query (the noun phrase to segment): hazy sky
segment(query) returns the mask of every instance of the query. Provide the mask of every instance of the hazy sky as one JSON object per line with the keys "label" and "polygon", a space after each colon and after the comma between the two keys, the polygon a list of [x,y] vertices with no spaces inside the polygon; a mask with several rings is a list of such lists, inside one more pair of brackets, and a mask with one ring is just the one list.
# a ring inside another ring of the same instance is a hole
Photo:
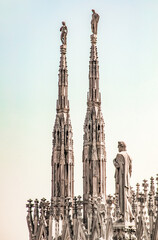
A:
{"label": "hazy sky", "polygon": [[60,24],[64,20],[68,26],[67,59],[69,78],[69,90],[70,112],[73,130],[75,165],[75,194],[82,194],[82,163],[83,125],[86,112],[86,105],[88,86],[88,71],[90,47],[90,33],[91,10],[93,7],[100,16],[98,31],[98,51],[100,70],[100,88],[102,99],[102,108],[105,124],[107,159],[107,194],[114,192],[114,167],[112,162],[117,153],[117,142],[122,139],[127,145],[127,149],[133,160],[132,185],[154,176],[158,173],[158,0],[148,0],[64,0],[44,0],[0,0],[0,7],[0,140],[0,189],[1,193],[0,208],[0,235],[2,240],[28,240],[28,233],[26,221],[26,210],[25,206],[27,199],[44,198],[50,199],[51,181],[51,171],[52,131],[55,119],[58,84],[58,74],[60,55]]}

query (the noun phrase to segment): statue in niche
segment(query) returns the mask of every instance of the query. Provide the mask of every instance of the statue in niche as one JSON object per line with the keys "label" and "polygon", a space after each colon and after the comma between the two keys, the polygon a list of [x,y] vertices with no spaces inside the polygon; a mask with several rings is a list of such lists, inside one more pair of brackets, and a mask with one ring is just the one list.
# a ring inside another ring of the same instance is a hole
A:
{"label": "statue in niche", "polygon": [[92,9],[92,15],[91,26],[92,32],[93,34],[97,34],[97,28],[99,20],[99,15],[94,11],[96,10]]}
{"label": "statue in niche", "polygon": [[132,161],[129,155],[127,154],[126,149],[126,144],[123,142],[118,142],[118,148],[119,152],[116,157],[113,161],[115,168],[115,193],[118,194],[119,201],[119,205],[121,217],[121,221],[126,222],[131,222],[133,219],[132,209],[131,207],[130,200],[131,196],[130,187],[130,179],[132,171]]}
{"label": "statue in niche", "polygon": [[62,27],[60,28],[61,34],[61,41],[63,45],[66,45],[67,41],[67,36],[68,30],[65,22],[62,22]]}

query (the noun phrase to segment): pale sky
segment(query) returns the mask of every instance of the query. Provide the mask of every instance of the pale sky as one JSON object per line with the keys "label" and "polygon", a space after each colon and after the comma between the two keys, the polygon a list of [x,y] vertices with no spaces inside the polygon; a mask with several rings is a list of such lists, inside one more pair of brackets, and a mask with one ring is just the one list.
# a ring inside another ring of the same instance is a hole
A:
{"label": "pale sky", "polygon": [[58,85],[58,74],[60,55],[60,30],[61,22],[65,21],[68,28],[67,51],[67,61],[69,77],[69,90],[70,114],[73,130],[75,166],[75,194],[82,194],[82,159],[83,137],[83,125],[86,112],[86,105],[88,86],[88,74],[90,50],[91,18],[91,9],[95,9],[100,16],[98,28],[98,51],[100,70],[100,90],[102,98],[102,108],[105,124],[105,129],[107,157],[107,195],[114,192],[114,171],[113,160],[117,153],[117,141],[126,141],[128,152],[133,159],[132,186],[139,182],[141,183],[144,178],[149,180],[151,176],[155,177],[158,172],[158,0],[75,0],[55,0],[27,0],[0,0],[0,44],[1,48],[0,61],[0,167],[0,189],[1,193],[0,208],[0,235],[2,240],[28,240],[28,233],[26,221],[26,203],[29,198],[44,198],[50,199],[51,183],[51,169],[52,135],[56,112],[56,105]]}

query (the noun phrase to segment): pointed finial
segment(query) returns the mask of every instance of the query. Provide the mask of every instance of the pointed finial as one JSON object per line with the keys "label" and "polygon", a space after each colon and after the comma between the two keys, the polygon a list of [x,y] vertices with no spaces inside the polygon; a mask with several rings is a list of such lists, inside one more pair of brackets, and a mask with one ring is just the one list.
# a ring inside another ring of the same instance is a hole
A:
{"label": "pointed finial", "polygon": [[138,200],[140,204],[140,211],[139,212],[140,216],[143,216],[144,212],[145,202],[145,198],[144,193],[141,192],[139,195]]}
{"label": "pointed finial", "polygon": [[132,211],[135,216],[136,210],[136,195],[134,189],[132,192]]}
{"label": "pointed finial", "polygon": [[82,203],[84,202],[81,201],[81,197],[79,194],[77,202],[77,214],[78,218],[81,218],[82,216],[82,211],[81,213],[82,207]]}
{"label": "pointed finial", "polygon": [[140,188],[140,184],[138,182],[136,185],[136,197],[138,200],[139,196]]}
{"label": "pointed finial", "polygon": [[73,200],[74,200],[73,209],[74,212],[73,217],[76,218],[77,218],[77,197],[75,196]]}
{"label": "pointed finial", "polygon": [[39,203],[38,199],[35,199],[34,204],[34,218],[37,217],[38,219],[39,215],[39,213],[38,206],[39,208],[38,203]]}
{"label": "pointed finial", "polygon": [[144,195],[145,199],[147,199],[147,197],[148,185],[147,180],[144,179],[143,182],[142,187],[143,185]]}
{"label": "pointed finial", "polygon": [[32,216],[32,208],[34,205],[33,206],[32,201],[30,198],[28,201],[28,205],[27,203],[26,206],[28,209],[27,222],[30,234],[31,236],[33,234],[34,226]]}
{"label": "pointed finial", "polygon": [[65,200],[65,215],[69,221],[70,223],[71,221],[71,214],[70,213],[72,206],[71,198],[67,197]]}
{"label": "pointed finial", "polygon": [[32,205],[32,200],[30,198],[27,202],[29,203],[27,204],[26,205],[27,209],[28,207],[28,212],[31,213],[32,212],[32,208],[34,205],[33,203]]}
{"label": "pointed finial", "polygon": [[40,213],[41,211],[41,215],[45,215],[46,201],[45,197],[44,199],[43,197],[40,202],[40,205],[39,206],[41,210]]}
{"label": "pointed finial", "polygon": [[150,192],[154,195],[155,195],[155,191],[154,178],[152,176],[150,179]]}
{"label": "pointed finial", "polygon": [[141,192],[139,195],[138,200],[140,203],[140,213],[143,214],[143,209],[145,205],[144,206],[145,202],[145,198],[144,193]]}
{"label": "pointed finial", "polygon": [[39,203],[38,199],[35,199],[34,203],[37,205]]}
{"label": "pointed finial", "polygon": [[153,196],[151,191],[150,190],[149,195],[148,206],[148,210],[149,216],[152,216],[153,214],[153,205],[154,207],[153,202]]}
{"label": "pointed finial", "polygon": [[156,179],[157,183],[157,188],[155,198],[155,203],[157,210],[158,213],[158,173]]}
{"label": "pointed finial", "polygon": [[50,202],[48,200],[46,203],[46,218],[48,219],[50,215]]}
{"label": "pointed finial", "polygon": [[157,191],[155,198],[155,205],[157,209],[158,212],[158,193]]}

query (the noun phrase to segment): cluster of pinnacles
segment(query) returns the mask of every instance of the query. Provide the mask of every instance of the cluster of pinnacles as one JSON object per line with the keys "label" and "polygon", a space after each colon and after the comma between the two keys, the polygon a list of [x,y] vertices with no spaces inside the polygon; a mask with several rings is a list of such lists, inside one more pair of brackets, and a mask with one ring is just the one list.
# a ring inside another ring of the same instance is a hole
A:
{"label": "cluster of pinnacles", "polygon": [[86,216],[87,218],[87,224],[84,223],[83,218],[83,211],[84,203],[81,196],[75,197],[71,200],[69,197],[65,198],[64,204],[61,204],[60,198],[54,202],[53,198],[50,202],[43,198],[40,202],[36,199],[32,204],[32,200],[28,200],[27,206],[28,210],[27,220],[30,234],[30,239],[46,239],[50,240],[55,239],[108,239],[106,240],[115,239],[138,239],[157,240],[158,228],[158,175],[157,178],[157,187],[155,187],[154,178],[151,176],[149,190],[147,180],[144,180],[142,186],[142,192],[140,192],[140,185],[136,184],[136,192],[131,189],[131,202],[133,217],[132,221],[130,223],[122,221],[122,216],[120,211],[118,195],[110,196],[112,195],[107,196],[105,205],[100,197],[97,198],[89,197]]}
{"label": "cluster of pinnacles", "polygon": [[29,240],[95,240],[99,239],[110,240],[158,240],[158,174],[156,178],[157,183],[155,185],[153,176],[150,180],[150,184],[144,179],[142,186],[142,191],[140,191],[140,185],[136,184],[136,192],[131,186],[130,181],[132,170],[132,161],[126,150],[126,146],[124,142],[118,142],[118,153],[113,161],[115,169],[115,195],[106,196],[106,154],[105,145],[104,122],[103,116],[101,110],[101,95],[99,89],[99,66],[97,48],[97,32],[99,19],[99,15],[92,9],[91,30],[92,28],[90,57],[89,66],[89,91],[87,97],[87,110],[84,124],[83,149],[83,196],[74,197],[74,165],[73,142],[73,135],[69,111],[68,88],[68,76],[66,56],[67,44],[67,27],[65,22],[62,22],[61,33],[61,40],[62,44],[60,48],[61,55],[60,59],[58,89],[58,97],[56,111],[56,116],[53,133],[52,170],[52,179],[51,200],[50,202],[43,198],[40,202],[36,199],[34,202],[30,199],[26,205],[28,210],[27,219],[29,234]]}

